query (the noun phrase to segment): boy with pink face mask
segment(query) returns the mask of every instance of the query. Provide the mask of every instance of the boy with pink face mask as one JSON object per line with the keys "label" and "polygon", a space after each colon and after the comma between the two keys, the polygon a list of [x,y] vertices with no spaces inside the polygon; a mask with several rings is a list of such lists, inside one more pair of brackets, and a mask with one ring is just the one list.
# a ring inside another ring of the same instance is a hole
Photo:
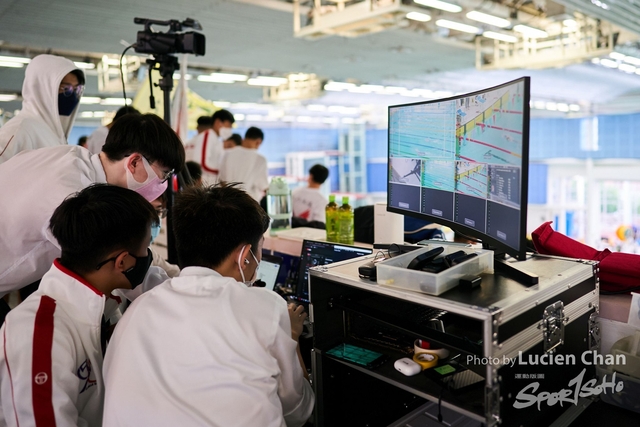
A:
{"label": "boy with pink face mask", "polygon": [[49,268],[54,259],[60,256],[60,247],[47,228],[48,221],[55,208],[68,196],[95,183],[108,183],[136,191],[148,201],[156,200],[166,189],[168,178],[184,166],[185,156],[183,145],[173,130],[158,116],[152,114],[124,116],[116,122],[110,131],[102,152],[93,155],[83,147],[67,145],[22,152],[0,166],[0,181],[5,189],[0,193],[0,209],[3,213],[3,219],[0,223],[0,284],[0,297],[39,280]]}

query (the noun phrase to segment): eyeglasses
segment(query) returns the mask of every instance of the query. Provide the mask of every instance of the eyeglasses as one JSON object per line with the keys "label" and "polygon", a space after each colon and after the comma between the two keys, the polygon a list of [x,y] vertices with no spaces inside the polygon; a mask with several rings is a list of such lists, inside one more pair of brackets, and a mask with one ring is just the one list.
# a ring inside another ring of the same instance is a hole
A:
{"label": "eyeglasses", "polygon": [[96,265],[95,270],[100,270],[101,267],[108,263],[112,261],[115,261],[119,255],[123,253],[125,251],[123,251],[116,255],[116,256],[105,260]]}
{"label": "eyeglasses", "polygon": [[169,170],[171,171],[163,172],[162,174],[162,178],[161,182],[163,183],[170,179],[174,173],[174,169]]}
{"label": "eyeglasses", "polygon": [[164,219],[167,215],[168,211],[168,209],[164,208],[160,208],[156,209],[156,211],[157,214],[160,219]]}
{"label": "eyeglasses", "polygon": [[74,85],[65,83],[61,83],[59,89],[59,93],[63,93],[65,97],[69,97],[73,94],[75,93],[76,97],[79,97],[78,98],[83,95],[84,90],[84,86],[82,85],[78,85],[74,87]]}

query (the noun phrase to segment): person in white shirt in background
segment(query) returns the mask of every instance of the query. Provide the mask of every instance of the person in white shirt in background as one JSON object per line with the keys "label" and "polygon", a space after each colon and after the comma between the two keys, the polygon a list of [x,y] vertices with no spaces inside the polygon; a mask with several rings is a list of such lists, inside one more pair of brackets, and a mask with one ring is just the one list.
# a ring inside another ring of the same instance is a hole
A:
{"label": "person in white shirt in background", "polygon": [[150,202],[158,198],[167,188],[167,180],[174,170],[179,171],[184,166],[184,149],[182,143],[170,126],[159,117],[153,114],[139,115],[128,114],[119,119],[110,131],[102,152],[92,155],[87,149],[74,145],[57,146],[22,152],[0,166],[0,183],[11,183],[0,190],[0,210],[2,217],[0,224],[0,297],[38,281],[46,273],[54,259],[60,256],[60,246],[47,228],[48,221],[56,207],[68,196],[94,183],[108,183],[136,191]]}
{"label": "person in white shirt in background", "polygon": [[168,280],[167,275],[156,267],[150,267],[149,241],[151,224],[158,220],[155,210],[142,196],[131,190],[106,184],[95,184],[64,200],[51,217],[48,226],[61,247],[61,253],[42,279],[41,287],[9,313],[0,332],[0,424],[10,427],[29,426],[101,426],[104,397],[102,363],[106,344],[109,313],[117,305],[111,291],[148,288]]}
{"label": "person in white shirt in background", "polygon": [[200,134],[204,132],[213,128],[213,117],[211,116],[200,116],[197,120],[197,125],[196,129],[198,134]]}
{"label": "person in white shirt in background", "polygon": [[0,164],[5,162],[21,151],[68,144],[68,138],[77,114],[79,102],[84,90],[85,78],[84,73],[70,60],[59,56],[43,54],[32,59],[26,68],[22,91],[23,103],[19,114],[11,119],[0,128]]}
{"label": "person in white shirt in background", "polygon": [[324,166],[320,164],[316,164],[309,169],[309,174],[307,180],[308,186],[295,188],[292,193],[293,216],[305,219],[308,221],[317,221],[325,223],[325,209],[328,202],[326,198],[320,191],[321,185],[325,182],[329,175],[329,170]]}
{"label": "person in white shirt in background", "polygon": [[234,133],[228,139],[224,141],[224,146],[222,147],[226,150],[242,145],[242,141],[243,139],[240,134]]}
{"label": "person in white shirt in background", "polygon": [[304,425],[313,411],[314,397],[298,344],[306,314],[301,306],[288,305],[282,297],[270,290],[253,286],[262,256],[263,235],[269,225],[269,218],[262,208],[244,191],[225,183],[212,187],[190,187],[177,194],[172,215],[181,274],[137,298],[118,323],[109,345],[104,364],[105,402],[103,425],[107,427],[141,426],[168,427],[182,426],[293,427]]}
{"label": "person in white shirt in background", "polygon": [[211,129],[202,132],[185,144],[186,160],[196,162],[202,167],[203,171],[202,179],[205,184],[215,184],[218,179],[221,157],[223,153],[223,142],[233,134],[232,126],[235,121],[233,114],[226,110],[222,109],[215,112],[212,116],[213,124]]}
{"label": "person in white shirt in background", "polygon": [[234,147],[225,151],[220,168],[219,180],[227,183],[236,182],[242,184],[242,188],[258,202],[262,199],[269,185],[267,159],[257,151],[264,139],[264,134],[262,130],[256,127],[250,127],[246,132],[241,146]]}
{"label": "person in white shirt in background", "polygon": [[108,125],[99,127],[89,136],[87,140],[87,144],[86,148],[93,154],[100,153],[105,142],[109,131],[116,121],[123,116],[127,114],[141,114],[138,110],[132,107],[128,106],[122,106],[116,113],[112,121]]}

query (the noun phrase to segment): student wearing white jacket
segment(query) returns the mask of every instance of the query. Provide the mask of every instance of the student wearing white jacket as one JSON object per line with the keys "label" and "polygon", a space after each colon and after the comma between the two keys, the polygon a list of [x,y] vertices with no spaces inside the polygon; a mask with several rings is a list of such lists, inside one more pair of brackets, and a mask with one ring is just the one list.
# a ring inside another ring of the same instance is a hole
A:
{"label": "student wearing white jacket", "polygon": [[226,110],[222,109],[215,112],[212,116],[212,127],[200,133],[189,141],[185,143],[186,161],[193,161],[199,164],[203,170],[202,177],[203,182],[208,185],[215,184],[218,180],[219,171],[221,158],[223,154],[223,142],[233,134],[232,126],[235,121],[233,114]]}
{"label": "student wearing white jacket", "polygon": [[269,220],[262,208],[245,192],[231,186],[208,187],[191,187],[177,195],[173,210],[174,231],[181,273],[136,299],[118,323],[107,352],[104,365],[105,395],[104,426],[158,427],[195,426],[272,427],[302,426],[312,414],[314,398],[297,342],[306,316],[301,307],[289,306],[278,294],[264,288],[250,287],[257,275],[263,241]]}
{"label": "student wearing white jacket", "polygon": [[85,80],[83,72],[71,61],[59,56],[45,54],[34,57],[26,68],[22,91],[23,102],[21,112],[0,128],[0,165],[21,151],[66,144],[77,113],[80,99],[84,89]]}
{"label": "student wearing white jacket", "polygon": [[104,396],[102,366],[107,337],[105,320],[116,305],[110,295],[116,289],[151,287],[169,278],[158,267],[150,267],[151,259],[148,250],[152,223],[159,221],[155,209],[140,195],[124,188],[103,184],[88,187],[65,201],[54,211],[50,221],[50,229],[62,248],[61,256],[44,276],[39,289],[9,313],[0,333],[0,425],[12,427],[45,426],[85,426],[97,427],[101,425]]}
{"label": "student wearing white jacket", "polygon": [[21,153],[0,166],[0,210],[2,217],[0,226],[0,296],[39,280],[50,267],[54,259],[60,256],[60,245],[48,230],[48,222],[54,209],[68,196],[94,183],[108,183],[137,191],[150,202],[160,196],[167,187],[166,181],[172,170],[179,170],[184,163],[184,150],[181,142],[173,130],[159,116],[129,114],[119,119],[111,130],[101,153],[92,155],[84,148],[70,145],[44,148]]}

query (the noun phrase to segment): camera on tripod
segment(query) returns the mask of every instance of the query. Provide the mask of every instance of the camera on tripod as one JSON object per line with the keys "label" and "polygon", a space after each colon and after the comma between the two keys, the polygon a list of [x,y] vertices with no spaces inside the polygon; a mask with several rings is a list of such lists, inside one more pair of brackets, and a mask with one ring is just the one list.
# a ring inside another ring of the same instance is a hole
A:
{"label": "camera on tripod", "polygon": [[[205,36],[197,32],[182,32],[183,27],[192,28],[200,31],[202,28],[198,21],[188,18],[182,22],[175,20],[162,21],[135,17],[133,23],[145,25],[145,30],[137,32],[137,40],[134,48],[137,53],[153,54],[160,55],[176,53],[187,53],[202,56],[205,54]],[[169,26],[169,31],[165,32],[155,32],[151,29],[151,25],[158,25]]]}

